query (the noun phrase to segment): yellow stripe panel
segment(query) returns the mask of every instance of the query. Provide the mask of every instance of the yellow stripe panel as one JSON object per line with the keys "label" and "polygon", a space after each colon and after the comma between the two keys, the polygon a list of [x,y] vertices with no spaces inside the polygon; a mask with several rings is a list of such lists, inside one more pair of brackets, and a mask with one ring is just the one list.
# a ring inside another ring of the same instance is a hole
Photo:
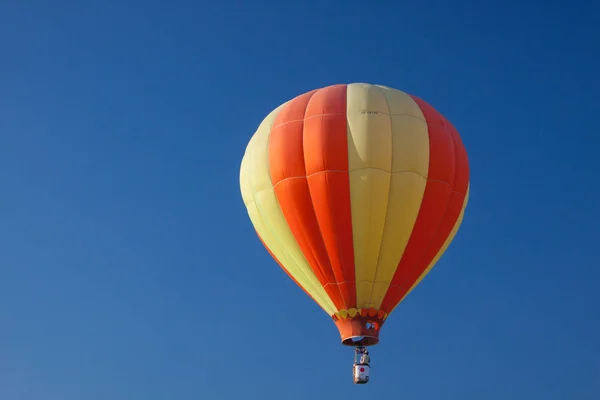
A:
{"label": "yellow stripe panel", "polygon": [[333,315],[337,310],[310,267],[300,248],[295,240],[278,203],[270,177],[268,157],[268,141],[271,128],[276,116],[285,104],[270,113],[263,121],[247,146],[240,170],[240,183],[242,196],[250,218],[256,230],[268,248],[292,276],[329,315]]}
{"label": "yellow stripe panel", "polygon": [[390,88],[365,84],[349,84],[347,97],[348,139],[351,202],[357,297],[357,308],[379,308],[387,291],[407,244],[418,214],[425,189],[429,160],[429,141],[427,124],[419,107],[406,93]]}
{"label": "yellow stripe panel", "polygon": [[448,237],[434,258],[428,266],[416,281],[407,292],[401,300],[396,306],[400,304],[408,295],[423,279],[430,271],[438,261],[447,249],[454,238],[461,224],[464,217],[465,210],[467,206],[470,190],[470,184],[467,189],[463,206],[458,218],[453,228]]}

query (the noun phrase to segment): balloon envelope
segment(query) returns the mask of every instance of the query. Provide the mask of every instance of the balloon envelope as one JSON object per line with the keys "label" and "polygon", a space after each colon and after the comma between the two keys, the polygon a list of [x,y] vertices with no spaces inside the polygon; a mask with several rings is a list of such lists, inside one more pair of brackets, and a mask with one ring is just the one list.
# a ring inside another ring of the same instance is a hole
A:
{"label": "balloon envelope", "polygon": [[250,140],[241,164],[240,177],[241,193],[250,218],[261,241],[281,267],[334,321],[340,332],[342,343],[349,345],[372,345],[378,343],[380,329],[391,312],[433,267],[453,239],[462,221],[469,194],[469,168],[466,150],[457,131],[449,121],[425,101],[401,91],[382,86],[365,84],[343,84],[330,86],[303,94],[279,106],[266,117]]}

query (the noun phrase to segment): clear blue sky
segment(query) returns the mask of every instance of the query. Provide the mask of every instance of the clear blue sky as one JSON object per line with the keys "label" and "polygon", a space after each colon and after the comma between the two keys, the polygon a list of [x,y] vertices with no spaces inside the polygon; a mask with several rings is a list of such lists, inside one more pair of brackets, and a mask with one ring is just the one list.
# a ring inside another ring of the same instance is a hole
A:
{"label": "clear blue sky", "polygon": [[[599,189],[599,7],[592,2],[450,1],[405,2],[305,1],[206,2],[202,1],[2,1],[0,13],[0,400],[344,399],[349,398],[497,400],[584,400],[600,398]],[[239,165],[246,143],[263,117],[273,108],[293,96],[323,85],[363,81],[396,87],[426,99],[457,125],[469,152],[472,171],[470,202],[461,231],[437,267],[395,312],[382,331],[382,343],[373,348],[372,382],[364,387],[351,385],[351,350],[341,345],[332,321],[281,272],[255,236],[239,193]]]}

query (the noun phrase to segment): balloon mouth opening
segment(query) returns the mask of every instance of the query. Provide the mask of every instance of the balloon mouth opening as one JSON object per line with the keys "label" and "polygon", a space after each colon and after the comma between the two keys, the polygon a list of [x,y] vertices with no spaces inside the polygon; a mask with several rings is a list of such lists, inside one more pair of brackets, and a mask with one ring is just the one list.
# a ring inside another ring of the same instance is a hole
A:
{"label": "balloon mouth opening", "polygon": [[341,341],[343,345],[356,347],[359,346],[371,346],[376,344],[380,341],[378,337],[370,336],[353,336],[351,337],[345,338]]}
{"label": "balloon mouth opening", "polygon": [[340,333],[340,338],[343,345],[356,347],[359,346],[369,346],[376,345],[379,341],[379,333],[384,321],[376,316],[368,316],[356,315],[356,317],[339,319],[335,320],[335,323]]}

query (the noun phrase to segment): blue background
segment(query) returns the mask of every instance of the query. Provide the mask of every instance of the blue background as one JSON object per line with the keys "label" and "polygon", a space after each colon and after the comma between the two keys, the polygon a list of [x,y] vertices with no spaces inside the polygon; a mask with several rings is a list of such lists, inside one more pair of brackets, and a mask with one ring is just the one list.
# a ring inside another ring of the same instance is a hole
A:
{"label": "blue background", "polygon": [[[598,101],[600,61],[599,7],[591,2],[473,1],[384,2],[332,1],[255,2],[153,1],[3,1],[0,7],[0,394],[1,400],[242,399],[342,399],[346,397],[412,399],[600,399],[600,307],[598,257],[599,220]],[[372,382],[362,387],[351,385],[351,350],[340,345],[338,333],[331,320],[280,271],[254,234],[239,193],[238,172],[245,145],[263,117],[283,101],[319,86],[353,82],[379,83],[407,91],[427,100],[457,126],[469,151],[472,173],[470,202],[462,229],[436,268],[393,314],[382,332],[382,343],[372,349]]]}

